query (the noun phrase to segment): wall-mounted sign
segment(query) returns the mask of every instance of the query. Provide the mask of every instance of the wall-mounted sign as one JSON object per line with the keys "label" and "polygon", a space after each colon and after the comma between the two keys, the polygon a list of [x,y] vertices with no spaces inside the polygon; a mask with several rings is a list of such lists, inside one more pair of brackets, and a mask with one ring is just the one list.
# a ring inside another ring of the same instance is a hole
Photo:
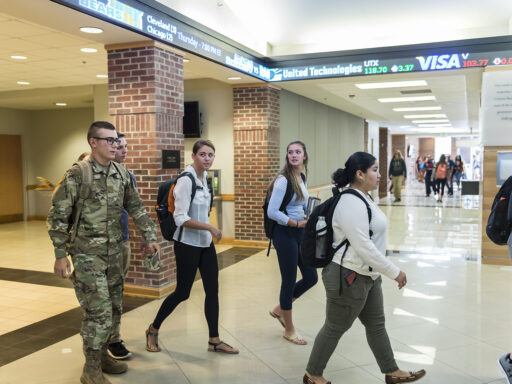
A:
{"label": "wall-mounted sign", "polygon": [[512,151],[497,151],[496,178],[496,186],[501,187],[506,180],[512,175]]}
{"label": "wall-mounted sign", "polygon": [[180,151],[178,150],[162,150],[162,168],[165,169],[179,169],[180,167]]}
{"label": "wall-mounted sign", "polygon": [[190,52],[268,82],[327,78],[360,76],[395,73],[433,71],[504,65],[512,65],[512,50],[502,44],[478,44],[450,49],[418,48],[413,56],[413,47],[392,52],[388,50],[384,53],[373,54],[352,52],[350,56],[343,52],[320,58],[313,55],[304,55],[304,59],[292,60],[274,60],[256,57],[175,18],[170,15],[136,0],[51,0],[144,35],[148,37]]}

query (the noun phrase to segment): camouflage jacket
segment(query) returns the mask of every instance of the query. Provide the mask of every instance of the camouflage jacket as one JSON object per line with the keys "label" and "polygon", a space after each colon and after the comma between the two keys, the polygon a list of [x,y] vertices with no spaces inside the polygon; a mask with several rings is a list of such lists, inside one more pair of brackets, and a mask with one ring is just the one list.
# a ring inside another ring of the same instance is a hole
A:
{"label": "camouflage jacket", "polygon": [[57,187],[53,195],[52,202],[47,221],[49,234],[55,249],[55,258],[65,257],[68,253],[72,255],[81,253],[90,254],[113,254],[121,251],[122,231],[119,218],[124,207],[133,219],[138,229],[143,235],[147,242],[156,242],[156,226],[148,215],[137,191],[127,170],[120,164],[112,162],[105,168],[90,158],[92,170],[92,183],[89,197],[85,200],[77,227],[76,237],[74,243],[70,244],[73,213],[80,193],[81,173],[79,167],[75,165],[67,171],[62,181]]}

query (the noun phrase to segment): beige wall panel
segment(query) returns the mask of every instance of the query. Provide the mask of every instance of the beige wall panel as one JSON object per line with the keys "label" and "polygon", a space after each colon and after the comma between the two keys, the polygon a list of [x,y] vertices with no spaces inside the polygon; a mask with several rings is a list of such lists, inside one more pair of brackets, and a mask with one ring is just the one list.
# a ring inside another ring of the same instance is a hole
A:
{"label": "beige wall panel", "polygon": [[0,178],[2,187],[0,189],[0,222],[15,221],[23,220],[23,178],[22,163],[21,140],[21,136],[17,135],[0,135]]}

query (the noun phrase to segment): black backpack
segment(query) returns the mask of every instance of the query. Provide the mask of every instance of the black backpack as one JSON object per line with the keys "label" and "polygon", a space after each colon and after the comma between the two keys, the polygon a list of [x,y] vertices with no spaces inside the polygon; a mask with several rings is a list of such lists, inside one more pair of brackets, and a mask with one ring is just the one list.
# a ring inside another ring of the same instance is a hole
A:
{"label": "black backpack", "polygon": [[[267,252],[267,256],[269,256],[275,225],[277,225],[277,222],[269,218],[267,212],[268,207],[270,199],[272,192],[273,186],[268,189],[264,202],[263,206],[263,210],[264,226],[265,236],[269,239],[269,243]],[[291,201],[293,197],[294,193],[292,183],[287,179],[287,185],[284,197],[279,209],[279,211],[286,213],[286,207]],[[301,177],[304,183],[306,182],[306,178],[304,174],[301,173]]]}
{"label": "black backpack", "polygon": [[511,223],[512,219],[511,215],[512,207],[509,207],[509,203],[512,190],[512,176],[510,176],[501,187],[494,199],[486,227],[486,234],[491,241],[498,245],[506,245],[510,235],[512,227]]}
{"label": "black backpack", "polygon": [[[333,189],[333,196],[315,208],[311,214],[305,227],[304,235],[301,244],[301,257],[304,264],[316,268],[324,268],[331,262],[335,254],[341,247],[346,246],[342,256],[342,261],[347,251],[350,244],[347,238],[343,241],[333,249],[333,231],[332,222],[334,211],[338,203],[341,196],[345,194],[350,194],[355,196],[362,200],[365,204],[368,212],[369,223],[371,223],[372,215],[371,209],[369,204],[363,196],[353,189],[348,188],[340,192],[338,189]],[[370,237],[374,234],[370,229]],[[321,222],[325,219],[325,224]]]}
{"label": "black backpack", "polygon": [[[197,185],[194,176],[189,172],[184,172],[175,177],[161,184],[158,189],[157,200],[155,208],[160,226],[161,232],[164,239],[169,241],[173,241],[173,236],[177,228],[173,215],[175,206],[169,207],[169,194],[173,195],[174,189],[179,178],[185,176],[189,177],[192,183],[191,202],[192,202],[198,189],[202,189],[202,187]],[[211,199],[210,206],[210,211],[212,207],[213,193],[210,182],[208,185],[210,192]],[[178,239],[180,241],[182,233],[182,228],[181,228]]]}

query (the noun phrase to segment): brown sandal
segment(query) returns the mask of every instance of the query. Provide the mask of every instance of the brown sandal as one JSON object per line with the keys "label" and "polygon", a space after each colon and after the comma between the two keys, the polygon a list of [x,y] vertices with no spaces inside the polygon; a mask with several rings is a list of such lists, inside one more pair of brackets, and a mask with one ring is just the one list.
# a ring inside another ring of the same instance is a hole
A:
{"label": "brown sandal", "polygon": [[[240,351],[234,349],[233,347],[226,343],[222,341],[215,343],[208,341],[208,351],[212,352],[216,352],[230,354],[238,354],[239,352]],[[221,344],[229,348],[231,348],[231,350],[223,349],[225,348],[220,348]]]}
{"label": "brown sandal", "polygon": [[281,325],[285,328],[285,323],[283,317],[277,314],[271,310],[272,311],[269,311],[270,316],[278,320]]}
{"label": "brown sandal", "polygon": [[[316,384],[314,380],[310,378],[306,373],[303,378],[303,384]],[[331,384],[331,381],[327,381],[326,384]]]}
{"label": "brown sandal", "polygon": [[385,375],[385,380],[386,384],[408,383],[416,381],[425,376],[426,372],[424,369],[417,371],[413,372],[409,372],[410,375],[405,377],[401,377],[389,375]]}
{"label": "brown sandal", "polygon": [[[146,338],[146,350],[149,352],[159,352],[162,350],[161,349],[158,344],[158,332],[155,332],[151,331],[152,326],[150,325],[146,331],[145,330]],[[149,342],[149,337],[154,337],[155,347],[151,346]]]}

